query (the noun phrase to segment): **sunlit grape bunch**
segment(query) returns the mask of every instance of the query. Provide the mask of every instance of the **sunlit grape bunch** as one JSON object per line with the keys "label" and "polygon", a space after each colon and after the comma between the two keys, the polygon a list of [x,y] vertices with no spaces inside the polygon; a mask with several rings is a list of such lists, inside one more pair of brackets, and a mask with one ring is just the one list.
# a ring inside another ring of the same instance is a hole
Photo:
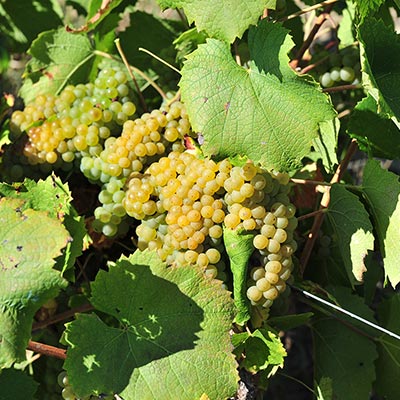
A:
{"label": "sunlit grape bunch", "polygon": [[104,148],[97,154],[86,153],[82,158],[80,168],[84,175],[92,181],[108,182],[111,177],[127,178],[132,172],[141,172],[153,162],[173,149],[183,150],[182,138],[191,133],[188,119],[185,108],[181,102],[176,101],[169,104],[165,104],[149,113],[144,113],[138,118],[127,121],[123,124],[122,133],[117,137],[109,137],[104,144]]}
{"label": "sunlit grape bunch", "polygon": [[31,104],[27,104],[22,111],[16,111],[12,114],[10,126],[16,135],[26,132],[27,140],[22,153],[32,165],[47,163],[54,165],[61,162],[69,163],[82,156],[81,152],[96,155],[102,150],[101,144],[121,126],[134,115],[136,108],[135,104],[131,101],[132,93],[128,84],[128,76],[123,66],[102,63],[96,79],[91,83],[66,86],[58,96],[48,94],[37,96]]}
{"label": "sunlit grape bunch", "polygon": [[[133,185],[135,174],[139,174],[163,156],[174,150],[181,152],[185,149],[183,142],[185,136],[192,134],[185,108],[181,102],[175,101],[170,104],[163,104],[160,108],[144,114],[139,118],[125,122],[120,137],[110,137],[105,141],[104,148],[97,156],[88,154],[81,158],[80,168],[84,175],[93,183],[103,183],[102,189],[99,194],[98,199],[101,205],[95,209],[94,214],[95,220],[93,225],[94,229],[110,237],[126,232],[128,226],[125,222],[126,212],[122,204],[125,198],[125,191],[124,186],[129,176],[129,185]],[[130,211],[129,215],[141,220],[144,215],[151,215],[155,213],[154,202],[148,201],[143,206],[143,210]],[[149,183],[142,179],[143,187],[138,193],[139,199],[143,200],[143,189],[146,193]]]}
{"label": "sunlit grape bunch", "polygon": [[218,162],[197,156],[191,152],[172,152],[153,164],[143,173],[133,173],[127,183],[126,195],[123,201],[123,205],[128,215],[142,222],[136,228],[138,249],[157,250],[161,258],[169,264],[183,265],[192,264],[204,268],[205,274],[210,277],[225,280],[228,261],[223,242],[223,230],[227,229],[248,231],[254,234],[254,253],[251,259],[247,296],[253,305],[267,311],[279,294],[285,291],[287,280],[290,276],[293,268],[292,256],[297,246],[292,234],[296,227],[295,208],[289,201],[289,175],[281,173],[270,173],[259,168],[250,161],[241,166],[235,166],[227,159]]}
{"label": "sunlit grape bunch", "polygon": [[223,182],[219,177],[223,164],[215,162],[209,159],[202,159],[189,152],[171,151],[168,156],[161,158],[158,162],[152,163],[142,176],[133,174],[129,181],[124,204],[127,214],[142,221],[136,230],[138,238],[138,245],[140,249],[148,248],[158,251],[162,259],[168,263],[185,264],[195,264],[205,268],[206,274],[211,277],[215,277],[226,268],[221,259],[223,250],[221,225],[225,217],[224,204],[222,199],[216,193],[221,190]]}

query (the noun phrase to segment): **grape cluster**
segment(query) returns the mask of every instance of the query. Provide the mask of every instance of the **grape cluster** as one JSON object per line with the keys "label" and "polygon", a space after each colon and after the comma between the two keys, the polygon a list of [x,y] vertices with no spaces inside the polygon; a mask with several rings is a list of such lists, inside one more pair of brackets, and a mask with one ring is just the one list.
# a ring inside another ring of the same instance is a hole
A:
{"label": "grape cluster", "polygon": [[114,133],[119,131],[124,122],[132,118],[136,110],[136,106],[131,100],[131,91],[128,84],[128,76],[121,66],[102,63],[97,78],[91,83],[66,86],[59,95],[41,95],[37,97],[21,111],[16,111],[12,114],[10,126],[16,136],[26,131],[27,139],[23,149],[23,154],[31,165],[48,163],[56,167],[63,163],[72,163],[75,158],[81,158],[84,154],[98,155],[102,148],[101,144]]}
{"label": "grape cluster", "polygon": [[206,275],[214,278],[226,268],[221,259],[222,245],[222,224],[225,217],[224,204],[221,198],[215,194],[220,191],[223,184],[219,176],[221,169],[225,163],[217,163],[209,159],[201,159],[189,152],[172,151],[168,155],[150,165],[143,175],[133,174],[128,181],[126,196],[123,204],[128,214],[136,219],[141,220],[141,224],[136,228],[139,249],[149,248],[158,250],[161,258],[169,263],[186,264],[195,264],[205,268]]}
{"label": "grape cluster", "polygon": [[[119,137],[110,137],[105,141],[104,148],[97,157],[89,154],[81,158],[80,168],[83,173],[92,182],[102,182],[102,187],[98,199],[101,205],[94,210],[95,219],[94,226],[95,230],[100,231],[107,236],[112,236],[125,233],[128,228],[126,221],[126,211],[122,204],[126,196],[125,183],[130,176],[130,184],[135,181],[131,179],[134,174],[140,173],[167,153],[173,150],[183,152],[183,137],[191,133],[190,126],[184,106],[181,102],[177,101],[170,103],[164,104],[160,108],[144,114],[139,118],[124,123],[122,132]],[[152,215],[155,210],[149,208],[151,203],[147,203],[144,207],[148,215]],[[140,219],[131,212],[127,215]]]}
{"label": "grape cluster", "polygon": [[102,395],[100,396],[91,395],[84,397],[80,397],[76,396],[71,386],[70,385],[66,371],[62,371],[58,376],[57,378],[57,382],[58,384],[62,389],[61,395],[63,399],[68,400],[113,400],[114,396],[111,395],[107,396]]}
{"label": "grape cluster", "polygon": [[354,45],[341,50],[340,52],[330,54],[327,63],[322,64],[319,70],[319,78],[320,82],[323,87],[331,87],[335,85],[352,83],[354,84],[359,82],[361,78],[361,69],[358,50]]}
{"label": "grape cluster", "polygon": [[223,244],[223,229],[245,230],[254,233],[254,254],[251,261],[257,267],[251,269],[247,296],[254,306],[268,310],[274,299],[285,290],[287,281],[293,268],[292,256],[297,247],[293,237],[293,232],[296,227],[295,208],[289,201],[289,178],[287,174],[266,172],[249,161],[241,166],[235,166],[227,159],[217,162],[210,159],[199,158],[191,152],[172,151],[168,155],[151,164],[143,173],[133,172],[127,182],[125,198],[122,203],[128,215],[141,222],[136,229],[139,249],[157,250],[161,258],[169,264],[193,264],[204,268],[205,274],[211,278],[226,279],[227,256]]}

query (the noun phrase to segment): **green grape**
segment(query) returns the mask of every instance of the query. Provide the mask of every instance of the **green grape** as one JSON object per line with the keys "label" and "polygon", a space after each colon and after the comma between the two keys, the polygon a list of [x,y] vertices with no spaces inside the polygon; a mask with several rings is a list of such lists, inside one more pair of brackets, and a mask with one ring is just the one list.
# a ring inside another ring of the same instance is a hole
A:
{"label": "green grape", "polygon": [[338,67],[333,67],[330,71],[330,76],[331,80],[335,82],[339,82],[341,79],[340,73],[341,69]]}
{"label": "green grape", "polygon": [[68,386],[64,387],[64,388],[61,393],[62,398],[66,400],[75,400],[76,398],[75,394],[73,392],[71,387]]}
{"label": "green grape", "polygon": [[320,82],[322,86],[328,88],[333,86],[334,82],[331,76],[330,72],[327,72],[320,76]]}
{"label": "green grape", "polygon": [[355,76],[354,69],[348,66],[344,66],[340,71],[340,79],[345,82],[351,82],[354,80]]}

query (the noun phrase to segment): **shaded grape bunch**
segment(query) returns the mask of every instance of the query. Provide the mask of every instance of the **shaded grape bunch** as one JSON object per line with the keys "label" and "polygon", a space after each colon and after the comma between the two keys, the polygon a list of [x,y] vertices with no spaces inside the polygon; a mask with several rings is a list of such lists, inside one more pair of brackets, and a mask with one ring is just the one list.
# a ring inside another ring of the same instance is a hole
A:
{"label": "shaded grape bunch", "polygon": [[69,380],[66,371],[62,371],[62,372],[58,374],[57,381],[58,384],[62,389],[61,395],[62,399],[67,400],[113,400],[115,396],[111,395],[99,395],[101,396],[91,395],[83,397],[78,397],[74,392],[69,382]]}
{"label": "shaded grape bunch", "polygon": [[322,87],[330,87],[342,84],[355,84],[359,82],[361,78],[361,69],[358,48],[354,46],[350,46],[341,50],[337,53],[330,54],[326,63],[323,63],[319,70],[320,75],[319,80]]}

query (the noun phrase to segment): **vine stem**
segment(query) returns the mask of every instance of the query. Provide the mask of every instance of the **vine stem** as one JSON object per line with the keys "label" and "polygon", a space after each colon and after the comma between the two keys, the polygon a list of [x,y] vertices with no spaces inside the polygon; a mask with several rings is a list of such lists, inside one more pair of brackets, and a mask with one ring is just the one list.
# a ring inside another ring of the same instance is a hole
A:
{"label": "vine stem", "polygon": [[[137,68],[131,65],[129,65],[130,69],[139,75],[145,80],[160,94],[163,99],[167,99],[167,97],[163,90],[149,77],[140,70]],[[99,56],[121,62],[118,58],[112,55],[102,51],[98,50],[94,50],[94,54]]]}
{"label": "vine stem", "polygon": [[295,183],[296,184],[306,185],[315,186],[330,186],[333,184],[321,181],[309,180],[295,178],[291,178],[291,182]]}
{"label": "vine stem", "polygon": [[342,91],[349,90],[359,89],[363,87],[362,84],[349,84],[347,85],[343,85],[325,88],[321,90],[324,92],[338,92]]}
{"label": "vine stem", "polygon": [[139,47],[138,50],[144,52],[148,54],[157,60],[161,63],[165,65],[180,75],[181,75],[181,71],[172,65],[155,54],[148,50],[144,48]]}
{"label": "vine stem", "polygon": [[81,312],[85,312],[93,310],[94,308],[91,304],[87,303],[80,306],[71,309],[53,316],[44,321],[34,323],[32,327],[32,332],[34,332],[38,330],[43,329],[50,325],[67,320],[71,318],[77,313]]}
{"label": "vine stem", "polygon": [[319,209],[310,213],[302,215],[302,216],[297,217],[297,219],[298,221],[310,218],[315,216],[319,214],[320,213],[325,213],[326,211],[326,209]]}
{"label": "vine stem", "polygon": [[301,47],[297,53],[295,58],[289,63],[291,67],[296,70],[303,56],[311,44],[322,25],[324,23],[333,7],[333,3],[326,6],[325,11],[316,18],[314,25],[311,31]]}
{"label": "vine stem", "polygon": [[[329,206],[330,199],[330,187],[327,187],[321,199],[320,204],[320,208],[318,209],[322,211],[316,214],[313,224],[302,253],[300,259],[300,273],[302,276],[307,265],[319,231],[321,227],[324,218],[325,212],[321,212]],[[339,182],[344,173],[345,172],[350,161],[356,151],[358,147],[355,139],[353,139],[344,158],[340,163],[335,172],[330,182],[332,184]]]}
{"label": "vine stem", "polygon": [[147,111],[147,106],[145,100],[134,75],[131,70],[130,66],[121,46],[120,39],[118,38],[114,40],[115,44],[123,62],[129,74],[129,75],[134,83],[136,89],[143,109],[146,113]]}
{"label": "vine stem", "polygon": [[327,0],[322,2],[321,2],[312,6],[304,8],[299,11],[284,17],[283,17],[277,21],[279,22],[284,22],[291,19],[298,17],[304,14],[325,6],[338,2],[338,0]]}
{"label": "vine stem", "polygon": [[39,342],[31,341],[31,339],[28,343],[27,349],[28,349],[40,354],[57,358],[64,360],[66,359],[66,350],[53,346],[47,345]]}

